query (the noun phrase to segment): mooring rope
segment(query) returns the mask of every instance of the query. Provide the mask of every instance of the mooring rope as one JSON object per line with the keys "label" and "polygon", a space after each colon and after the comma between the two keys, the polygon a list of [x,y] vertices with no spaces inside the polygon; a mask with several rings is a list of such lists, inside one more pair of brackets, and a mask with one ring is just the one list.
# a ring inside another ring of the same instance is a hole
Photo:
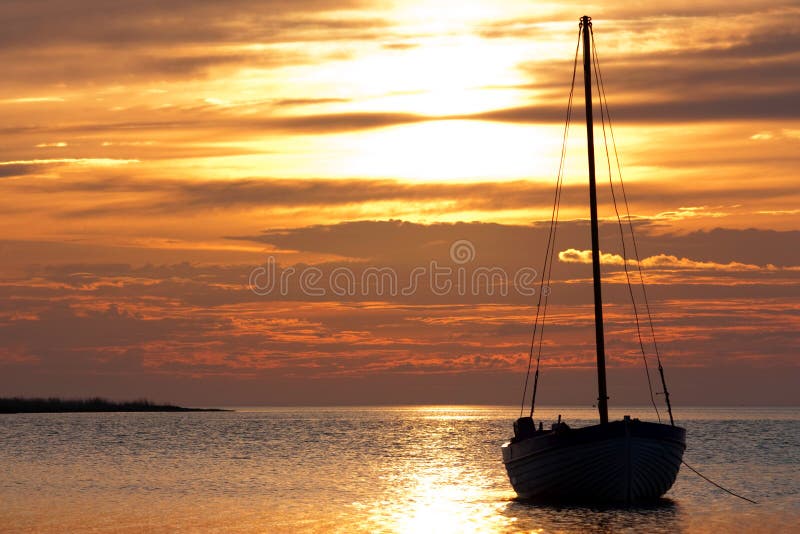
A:
{"label": "mooring rope", "polygon": [[683,464],[696,474],[711,484],[733,496],[753,504],[758,504],[758,502],[738,494],[722,486],[701,473],[696,469],[690,465],[684,460],[681,460]]}

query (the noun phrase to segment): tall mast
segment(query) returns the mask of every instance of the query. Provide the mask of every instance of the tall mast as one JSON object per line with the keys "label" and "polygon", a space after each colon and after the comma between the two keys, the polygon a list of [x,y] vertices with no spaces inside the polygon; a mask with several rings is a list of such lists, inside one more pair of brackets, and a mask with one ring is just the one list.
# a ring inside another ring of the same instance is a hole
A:
{"label": "tall mast", "polygon": [[590,196],[592,256],[596,344],[597,357],[598,395],[598,407],[601,425],[608,422],[607,391],[606,382],[604,340],[602,305],[600,260],[595,168],[593,133],[591,62],[591,49],[590,38],[591,18],[587,16],[582,16],[581,21],[583,44],[584,80],[587,135]]}

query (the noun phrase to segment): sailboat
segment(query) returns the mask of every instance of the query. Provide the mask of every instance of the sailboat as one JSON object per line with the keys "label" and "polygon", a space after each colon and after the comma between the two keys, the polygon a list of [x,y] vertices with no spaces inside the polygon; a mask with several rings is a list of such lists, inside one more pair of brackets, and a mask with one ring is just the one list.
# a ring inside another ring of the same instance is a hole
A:
{"label": "sailboat", "polygon": [[[583,65],[588,153],[592,259],[599,424],[573,429],[560,419],[545,430],[541,421],[537,429],[534,420],[534,407],[539,375],[538,359],[529,416],[517,418],[514,424],[514,437],[502,446],[503,460],[511,483],[519,498],[560,502],[613,503],[639,503],[659,499],[670,489],[677,477],[686,445],[686,430],[675,425],[660,359],[659,368],[670,424],[647,422],[626,415],[622,420],[609,421],[606,376],[595,168],[592,103],[592,65],[593,42],[590,16],[580,18],[578,42],[573,70],[573,91],[578,60],[578,46],[583,42]],[[601,75],[596,70],[602,114],[604,89]],[[567,116],[569,121],[572,98],[571,90]],[[551,266],[552,253],[548,242]],[[523,392],[523,406],[527,399]],[[534,345],[532,340],[531,357]]]}

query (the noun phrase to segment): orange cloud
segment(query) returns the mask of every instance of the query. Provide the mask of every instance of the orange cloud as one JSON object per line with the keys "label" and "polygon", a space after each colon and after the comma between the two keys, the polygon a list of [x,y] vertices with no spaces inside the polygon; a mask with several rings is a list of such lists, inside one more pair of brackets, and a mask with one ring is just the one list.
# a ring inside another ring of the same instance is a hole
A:
{"label": "orange cloud", "polygon": [[[777,267],[772,264],[761,265],[749,264],[738,262],[720,263],[708,261],[698,261],[683,257],[679,258],[673,255],[661,254],[641,259],[641,265],[648,268],[661,269],[712,270],[739,272],[751,271],[760,272],[791,271],[800,271],[800,266],[789,266]],[[584,250],[568,249],[559,252],[558,257],[561,262],[568,263],[592,263],[592,250]],[[601,263],[608,265],[623,265],[624,261],[621,255],[601,252]],[[637,261],[629,258],[626,263],[636,266]]]}

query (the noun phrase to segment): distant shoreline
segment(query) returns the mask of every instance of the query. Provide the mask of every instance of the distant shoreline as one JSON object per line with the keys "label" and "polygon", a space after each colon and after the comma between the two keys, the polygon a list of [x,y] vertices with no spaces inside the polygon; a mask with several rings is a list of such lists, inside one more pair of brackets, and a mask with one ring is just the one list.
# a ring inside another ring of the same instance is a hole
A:
{"label": "distant shoreline", "polygon": [[0,398],[0,414],[29,413],[69,413],[92,412],[216,412],[229,410],[214,408],[190,408],[167,404],[158,404],[145,399],[130,401],[113,401],[101,398],[75,399],[45,398],[29,398],[13,397],[11,398]]}

